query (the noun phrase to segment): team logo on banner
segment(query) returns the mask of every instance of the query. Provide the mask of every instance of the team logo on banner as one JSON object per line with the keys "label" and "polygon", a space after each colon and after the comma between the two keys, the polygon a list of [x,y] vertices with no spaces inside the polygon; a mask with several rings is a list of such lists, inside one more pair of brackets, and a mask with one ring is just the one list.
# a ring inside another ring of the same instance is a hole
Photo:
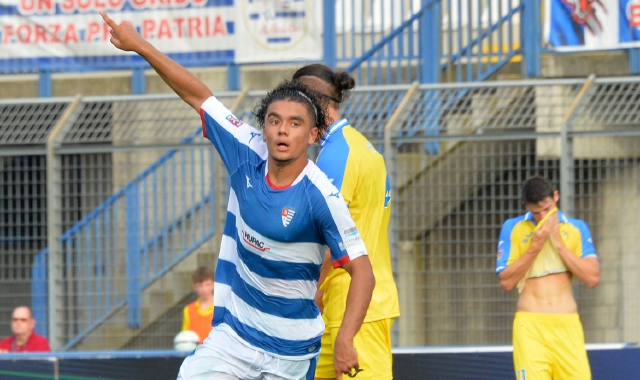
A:
{"label": "team logo on banner", "polygon": [[282,222],[284,227],[286,227],[289,225],[295,214],[295,210],[294,209],[287,206],[285,206],[282,210]]}
{"label": "team logo on banner", "polygon": [[247,32],[256,43],[265,48],[274,51],[281,51],[290,49],[302,41],[308,32],[309,28],[309,21],[311,17],[309,0],[242,0],[242,14]]}

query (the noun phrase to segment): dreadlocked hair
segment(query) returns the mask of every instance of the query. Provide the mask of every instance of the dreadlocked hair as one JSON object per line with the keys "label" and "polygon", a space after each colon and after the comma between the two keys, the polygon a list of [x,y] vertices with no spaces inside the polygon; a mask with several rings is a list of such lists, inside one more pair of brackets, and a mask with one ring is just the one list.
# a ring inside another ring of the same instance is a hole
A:
{"label": "dreadlocked hair", "polygon": [[325,133],[331,124],[332,121],[328,113],[328,102],[301,82],[285,80],[267,94],[256,107],[253,113],[256,119],[258,125],[262,130],[264,127],[267,110],[272,103],[278,101],[293,101],[305,105],[310,116],[311,124],[316,126],[319,132],[315,142],[321,141]]}

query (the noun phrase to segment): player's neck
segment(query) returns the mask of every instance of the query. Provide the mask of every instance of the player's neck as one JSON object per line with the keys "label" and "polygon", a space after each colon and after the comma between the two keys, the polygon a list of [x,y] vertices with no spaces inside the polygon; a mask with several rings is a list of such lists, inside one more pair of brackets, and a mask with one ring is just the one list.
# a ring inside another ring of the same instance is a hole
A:
{"label": "player's neck", "polygon": [[308,160],[305,156],[294,161],[286,162],[278,162],[272,159],[268,160],[268,169],[267,178],[271,186],[278,188],[287,187],[293,183],[308,164]]}
{"label": "player's neck", "polygon": [[333,123],[334,123],[342,119],[339,112],[338,108],[331,107],[330,106],[328,110],[329,116],[333,121]]}
{"label": "player's neck", "polygon": [[209,308],[213,305],[213,297],[205,299],[198,298],[200,309],[205,310]]}

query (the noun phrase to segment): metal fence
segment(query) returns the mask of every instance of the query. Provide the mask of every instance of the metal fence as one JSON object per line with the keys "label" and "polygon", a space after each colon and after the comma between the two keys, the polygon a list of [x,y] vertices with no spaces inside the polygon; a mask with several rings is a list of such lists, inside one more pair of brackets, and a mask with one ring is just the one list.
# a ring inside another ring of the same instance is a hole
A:
{"label": "metal fence", "polygon": [[[637,227],[634,218],[640,211],[640,78],[590,78],[468,84],[362,87],[351,96],[342,113],[384,153],[392,181],[392,257],[400,294],[402,315],[395,325],[394,346],[509,344],[517,291],[502,292],[495,274],[497,236],[504,220],[525,212],[519,199],[519,188],[526,177],[536,172],[547,176],[561,189],[561,210],[588,222],[601,263],[601,283],[591,291],[575,280],[575,293],[589,343],[630,342],[640,341],[640,298],[637,294],[640,250],[634,245]],[[13,110],[0,131],[0,154],[3,203],[0,212],[3,240],[1,285],[8,288],[19,282],[23,288],[3,292],[0,307],[6,317],[14,303],[32,303],[40,322],[57,347],[72,350],[171,347],[171,340],[180,327],[182,306],[191,300],[189,274],[199,264],[215,265],[219,227],[225,214],[226,184],[210,145],[197,136],[199,116],[174,96],[146,96],[3,102],[0,107]],[[243,120],[252,121],[250,112],[264,92],[222,93],[220,97]],[[41,111],[42,126],[35,129],[33,119]],[[0,321],[2,332],[7,334],[9,317]],[[35,275],[32,293],[28,289],[31,271]],[[46,246],[50,252],[35,255]]]}

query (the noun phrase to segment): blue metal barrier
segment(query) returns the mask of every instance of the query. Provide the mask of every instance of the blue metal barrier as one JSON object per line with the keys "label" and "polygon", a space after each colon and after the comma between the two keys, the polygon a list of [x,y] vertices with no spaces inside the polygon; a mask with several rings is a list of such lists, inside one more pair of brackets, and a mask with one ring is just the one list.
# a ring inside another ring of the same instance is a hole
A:
{"label": "blue metal barrier", "polygon": [[[69,349],[121,307],[127,306],[127,320],[131,328],[139,328],[142,324],[141,299],[142,291],[181,260],[214,235],[213,185],[213,151],[209,146],[184,150],[175,149],[166,153],[139,175],[64,233],[61,238],[65,269],[65,310],[69,317],[64,320],[68,338],[63,350]],[[38,321],[38,331],[46,335],[47,315],[47,260],[49,252],[46,248],[36,256],[32,270],[33,281],[32,292],[34,314]],[[199,128],[180,142],[187,145],[202,134]]]}
{"label": "blue metal barrier", "polygon": [[48,316],[47,312],[48,308],[48,283],[47,285],[48,278],[47,274],[48,262],[48,255],[49,251],[46,247],[34,257],[34,259],[31,271],[32,280],[31,284],[32,298],[32,315],[36,321],[36,325],[35,329],[37,333],[43,336],[48,336]]}

